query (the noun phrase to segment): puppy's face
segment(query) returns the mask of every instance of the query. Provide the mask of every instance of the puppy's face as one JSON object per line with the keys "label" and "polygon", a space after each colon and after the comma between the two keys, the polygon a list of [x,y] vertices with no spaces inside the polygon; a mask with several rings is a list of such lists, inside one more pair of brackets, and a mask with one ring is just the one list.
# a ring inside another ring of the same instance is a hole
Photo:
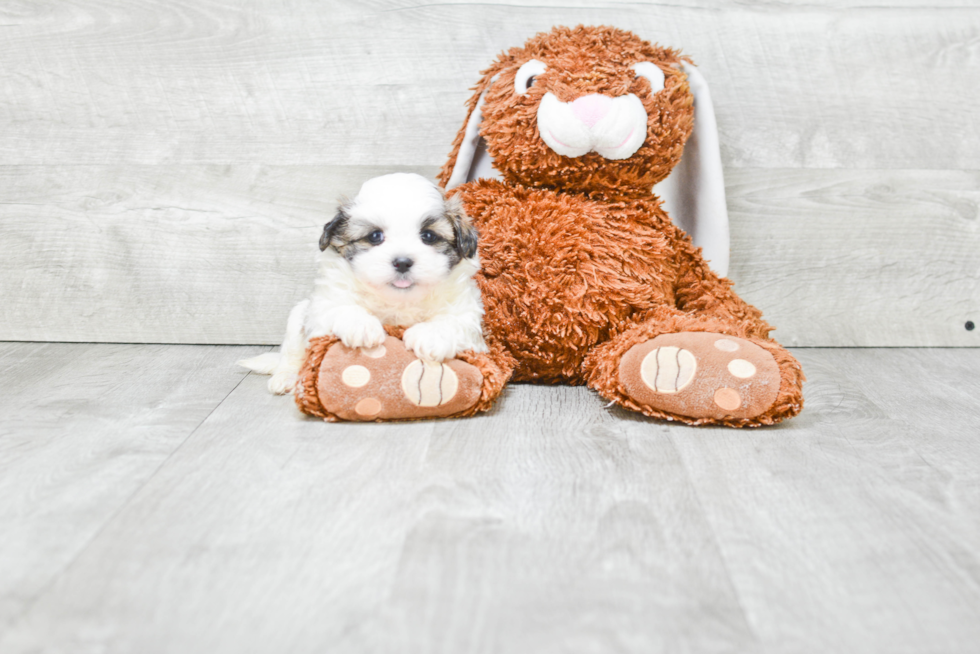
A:
{"label": "puppy's face", "polygon": [[320,250],[332,248],[347,260],[356,278],[392,302],[404,302],[416,299],[448,277],[453,268],[463,260],[476,255],[477,234],[456,197],[446,200],[438,187],[419,175],[397,173],[372,179],[365,183],[356,197],[342,205],[334,219],[325,226],[320,241]]}

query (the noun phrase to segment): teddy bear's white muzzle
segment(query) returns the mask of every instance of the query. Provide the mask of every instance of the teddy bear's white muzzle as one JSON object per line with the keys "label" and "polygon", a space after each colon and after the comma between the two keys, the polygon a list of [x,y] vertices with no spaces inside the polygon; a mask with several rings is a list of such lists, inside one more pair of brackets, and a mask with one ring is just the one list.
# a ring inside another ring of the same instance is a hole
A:
{"label": "teddy bear's white muzzle", "polygon": [[540,103],[537,114],[538,129],[542,139],[556,153],[569,157],[578,157],[593,151],[608,159],[619,160],[629,158],[638,150],[646,138],[647,114],[639,98],[634,93],[613,98],[599,94],[588,94],[569,103],[561,102],[552,92],[547,92]]}

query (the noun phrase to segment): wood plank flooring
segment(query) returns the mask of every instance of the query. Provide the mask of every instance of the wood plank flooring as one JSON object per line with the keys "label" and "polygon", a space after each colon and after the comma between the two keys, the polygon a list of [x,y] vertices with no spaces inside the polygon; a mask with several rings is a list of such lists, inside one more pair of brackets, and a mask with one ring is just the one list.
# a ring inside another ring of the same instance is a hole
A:
{"label": "wood plank flooring", "polygon": [[501,0],[418,2],[399,0],[256,0],[241,4],[214,0],[73,1],[68,3],[0,2],[0,162],[0,340],[183,343],[278,343],[289,307],[308,293],[316,242],[340,192],[352,193],[367,177],[404,168],[431,176],[443,163],[463,122],[471,87],[499,53],[558,23],[615,25],[691,55],[710,84],[718,125],[733,237],[731,276],[739,293],[762,308],[785,344],[801,346],[980,346],[980,330],[966,331],[967,321],[980,325],[980,47],[980,11],[976,0],[634,0],[541,0],[530,4]]}
{"label": "wood plank flooring", "polygon": [[263,347],[109,345],[5,343],[0,352],[0,653],[447,652],[974,652],[980,639],[980,436],[980,349],[796,349],[807,372],[806,409],[796,420],[764,430],[697,429],[655,422],[605,405],[586,388],[511,386],[492,413],[474,419],[390,425],[328,424],[300,416],[289,399],[266,394],[264,377],[244,374],[233,362]]}
{"label": "wood plank flooring", "polygon": [[452,0],[436,4],[397,0],[349,0],[229,3],[218,0],[147,0],[137,3],[80,0],[70,3],[3,3],[0,7],[2,84],[0,159],[9,164],[216,164],[441,166],[465,117],[464,103],[480,72],[502,52],[555,25],[614,25],[690,55],[713,88],[725,166],[729,168],[980,169],[980,126],[975,119],[980,90],[975,39],[980,20],[975,1],[836,0],[832,3],[698,0],[658,0],[623,3],[612,0],[552,0],[530,4],[499,0]]}
{"label": "wood plank flooring", "polygon": [[[251,166],[74,166],[0,166],[0,306],[0,338],[15,340],[191,343],[280,343],[290,307],[310,293],[321,226],[334,215],[339,194],[355,194],[363,180],[390,171],[382,167]],[[726,172],[732,241],[731,277],[743,298],[761,308],[783,344],[807,346],[980,346],[980,330],[966,331],[967,320],[980,325],[980,173],[955,171],[860,171],[773,169],[737,170]],[[435,168],[414,170],[433,177]]]}

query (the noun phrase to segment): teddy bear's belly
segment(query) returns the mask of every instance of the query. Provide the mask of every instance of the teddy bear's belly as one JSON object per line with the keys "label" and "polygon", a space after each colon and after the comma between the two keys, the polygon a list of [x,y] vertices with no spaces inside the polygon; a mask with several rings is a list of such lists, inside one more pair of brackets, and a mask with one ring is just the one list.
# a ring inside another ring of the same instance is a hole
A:
{"label": "teddy bear's belly", "polygon": [[502,197],[499,187],[485,197],[482,187],[465,193],[466,207],[480,231],[480,256],[483,269],[478,276],[486,309],[485,324],[493,338],[503,343],[519,362],[513,378],[517,381],[584,383],[582,362],[591,348],[628,328],[655,306],[674,302],[672,265],[665,238],[642,221],[629,219],[638,207],[602,204],[580,197],[544,191],[519,189]]}

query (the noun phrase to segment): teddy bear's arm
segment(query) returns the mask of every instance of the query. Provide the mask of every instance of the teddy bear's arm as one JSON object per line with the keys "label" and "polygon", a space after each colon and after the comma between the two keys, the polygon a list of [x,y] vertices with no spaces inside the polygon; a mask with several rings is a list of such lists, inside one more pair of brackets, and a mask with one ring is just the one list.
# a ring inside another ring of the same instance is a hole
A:
{"label": "teddy bear's arm", "polygon": [[772,326],[763,320],[761,311],[746,302],[735,293],[732,282],[726,278],[721,278],[712,271],[697,249],[688,242],[680,242],[678,249],[678,274],[675,287],[676,307],[686,313],[695,313],[708,316],[730,323],[738,324],[748,335],[760,338],[767,338]]}

